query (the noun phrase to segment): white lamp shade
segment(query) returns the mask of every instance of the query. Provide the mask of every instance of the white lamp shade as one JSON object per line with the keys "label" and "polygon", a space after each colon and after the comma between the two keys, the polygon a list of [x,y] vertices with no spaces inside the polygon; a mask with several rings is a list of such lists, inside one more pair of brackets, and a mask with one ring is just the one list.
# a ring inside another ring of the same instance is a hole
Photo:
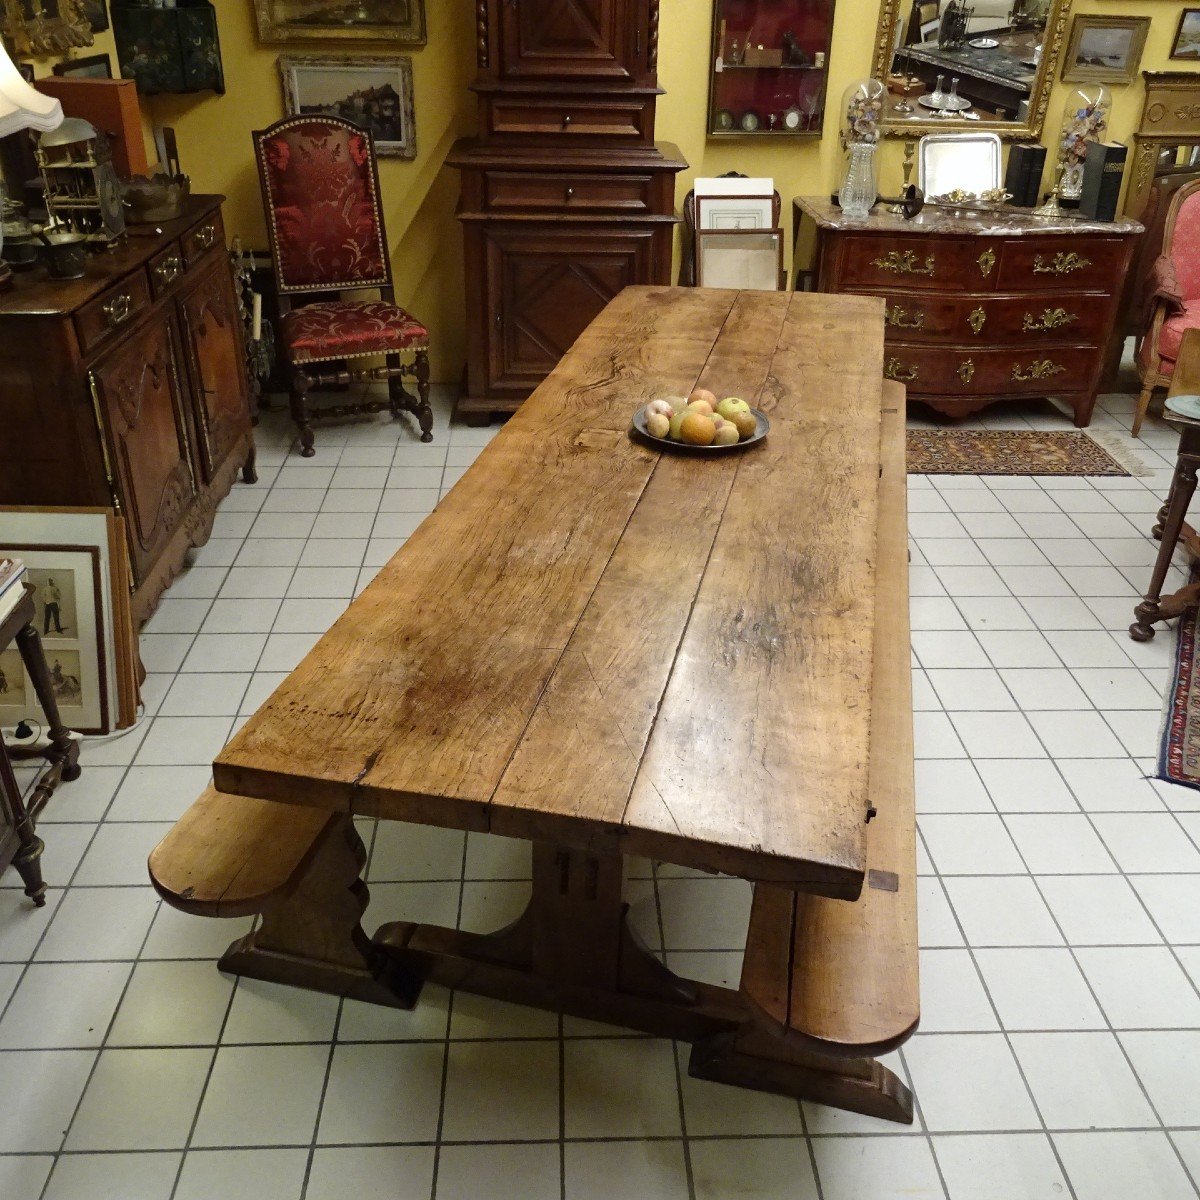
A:
{"label": "white lamp shade", "polygon": [[23,78],[0,43],[0,137],[25,129],[34,129],[44,132],[54,129],[63,122],[62,108],[58,100],[37,91]]}

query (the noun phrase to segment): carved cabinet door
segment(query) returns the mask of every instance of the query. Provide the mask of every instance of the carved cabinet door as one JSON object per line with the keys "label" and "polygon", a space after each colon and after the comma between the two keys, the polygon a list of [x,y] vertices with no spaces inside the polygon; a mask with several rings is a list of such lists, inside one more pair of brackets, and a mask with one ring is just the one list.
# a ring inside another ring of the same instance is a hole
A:
{"label": "carved cabinet door", "polygon": [[[492,0],[499,24],[503,76],[512,79],[544,79],[549,77],[636,78],[643,73],[649,34],[645,0]],[[657,0],[650,0],[650,6],[657,10]]]}
{"label": "carved cabinet door", "polygon": [[566,353],[582,331],[625,286],[651,281],[653,233],[651,227],[621,229],[614,226],[570,229],[539,227],[506,227],[497,225],[486,232],[486,284],[493,327],[489,331],[489,386],[533,390]]}
{"label": "carved cabinet door", "polygon": [[210,482],[230,451],[249,428],[251,421],[241,325],[229,264],[220,255],[181,296],[179,303],[187,359],[195,402],[195,419],[200,463],[206,482]]}
{"label": "carved cabinet door", "polygon": [[132,564],[136,580],[142,581],[192,505],[196,492],[184,406],[185,396],[177,361],[174,327],[164,313],[95,365],[89,375],[99,423],[103,426],[108,463],[127,518]]}

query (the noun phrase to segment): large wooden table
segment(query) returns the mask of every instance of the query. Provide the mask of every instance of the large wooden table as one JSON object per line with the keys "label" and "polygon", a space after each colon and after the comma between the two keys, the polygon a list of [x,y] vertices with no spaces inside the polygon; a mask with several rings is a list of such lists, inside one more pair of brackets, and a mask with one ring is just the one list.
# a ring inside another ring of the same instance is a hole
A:
{"label": "large wooden table", "polygon": [[[527,838],[534,846],[531,906],[515,926],[490,936],[399,922],[383,927],[373,943],[422,979],[688,1038],[739,1020],[737,993],[678,979],[637,943],[623,919],[622,856],[637,855],[852,901],[863,888],[868,807],[883,352],[882,301],[872,297],[630,287],[609,306],[409,541],[220,755],[213,769],[218,790],[344,814],[344,889],[362,865],[349,817],[362,815]],[[627,434],[634,408],[655,396],[687,392],[697,385],[744,397],[771,417],[770,437],[741,454],[704,458],[655,451]]]}

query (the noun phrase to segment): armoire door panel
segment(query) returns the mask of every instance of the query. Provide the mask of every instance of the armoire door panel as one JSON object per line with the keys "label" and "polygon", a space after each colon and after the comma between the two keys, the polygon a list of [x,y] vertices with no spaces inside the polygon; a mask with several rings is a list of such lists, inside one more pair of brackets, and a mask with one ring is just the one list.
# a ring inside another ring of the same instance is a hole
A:
{"label": "armoire door panel", "polygon": [[107,436],[109,459],[120,495],[124,498],[132,561],[136,579],[142,580],[197,494],[183,407],[184,400],[172,325],[164,314],[99,362],[89,374],[99,415]]}
{"label": "armoire door panel", "polygon": [[504,76],[515,79],[581,76],[619,80],[635,77],[644,35],[639,25],[645,0],[521,0],[516,4],[502,3],[498,6]]}
{"label": "armoire door panel", "polygon": [[227,261],[222,257],[217,259],[181,297],[180,304],[189,365],[192,377],[200,463],[206,481],[210,481],[231,448],[242,436],[250,419],[240,316]]}
{"label": "armoire door panel", "polygon": [[487,284],[496,311],[489,356],[489,386],[534,388],[556,364],[592,320],[627,285],[648,281],[652,260],[652,231],[603,228],[564,233],[535,227],[518,230],[494,229],[487,233]]}

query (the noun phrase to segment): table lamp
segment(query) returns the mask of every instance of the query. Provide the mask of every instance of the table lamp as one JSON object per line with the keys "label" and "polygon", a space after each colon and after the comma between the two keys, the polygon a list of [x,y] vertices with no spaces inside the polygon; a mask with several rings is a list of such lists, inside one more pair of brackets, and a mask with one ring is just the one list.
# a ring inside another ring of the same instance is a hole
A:
{"label": "table lamp", "polygon": [[[0,138],[25,129],[34,129],[44,132],[55,128],[63,122],[63,116],[60,101],[36,91],[22,76],[12,61],[4,45],[0,42]],[[11,271],[0,258],[0,292],[13,286]],[[0,253],[3,248],[3,229],[0,223]],[[0,207],[3,199],[3,189],[0,185]]]}

